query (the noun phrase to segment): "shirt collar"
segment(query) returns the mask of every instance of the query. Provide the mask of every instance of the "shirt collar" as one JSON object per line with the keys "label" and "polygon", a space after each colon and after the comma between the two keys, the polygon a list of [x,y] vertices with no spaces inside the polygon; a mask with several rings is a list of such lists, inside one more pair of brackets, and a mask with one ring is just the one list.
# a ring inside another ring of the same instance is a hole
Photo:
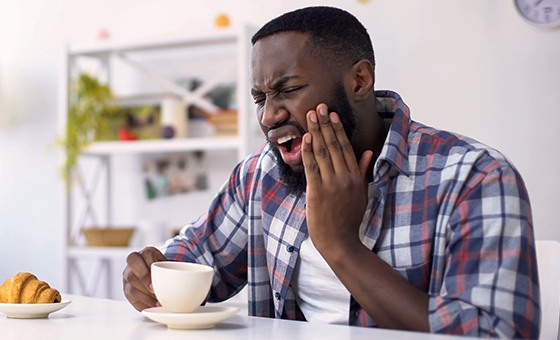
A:
{"label": "shirt collar", "polygon": [[[410,120],[410,112],[409,107],[405,104],[400,95],[395,92],[386,90],[382,91],[375,91],[377,112],[383,119],[392,119],[389,131],[383,147],[374,167],[374,178],[381,176],[387,171],[391,171],[391,168],[409,177],[410,173],[408,158],[408,146],[407,144]],[[390,169],[383,170],[386,163],[390,165]]]}

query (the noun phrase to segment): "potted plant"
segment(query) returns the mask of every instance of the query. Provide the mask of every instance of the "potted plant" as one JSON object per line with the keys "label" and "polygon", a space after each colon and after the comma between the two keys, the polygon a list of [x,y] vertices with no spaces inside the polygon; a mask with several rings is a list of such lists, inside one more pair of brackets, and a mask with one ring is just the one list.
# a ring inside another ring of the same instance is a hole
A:
{"label": "potted plant", "polygon": [[72,85],[67,117],[66,129],[66,133],[63,139],[58,141],[64,149],[66,154],[66,159],[62,169],[62,175],[65,181],[66,187],[69,190],[74,181],[74,171],[77,165],[79,155],[83,150],[86,147],[96,139],[100,122],[103,116],[112,114],[117,110],[113,104],[114,96],[109,86],[100,82],[96,77],[86,73],[82,73]]}

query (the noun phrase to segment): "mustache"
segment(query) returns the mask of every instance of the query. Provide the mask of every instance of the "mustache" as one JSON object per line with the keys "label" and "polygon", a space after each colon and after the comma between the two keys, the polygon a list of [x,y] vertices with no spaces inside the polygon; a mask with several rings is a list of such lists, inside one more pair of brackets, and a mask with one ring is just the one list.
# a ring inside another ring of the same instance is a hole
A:
{"label": "mustache", "polygon": [[300,124],[295,121],[286,121],[278,124],[274,126],[269,128],[268,132],[265,137],[267,142],[268,142],[272,144],[268,136],[268,133],[277,129],[280,128],[287,126],[292,126],[296,128],[302,135],[306,133],[307,132]]}

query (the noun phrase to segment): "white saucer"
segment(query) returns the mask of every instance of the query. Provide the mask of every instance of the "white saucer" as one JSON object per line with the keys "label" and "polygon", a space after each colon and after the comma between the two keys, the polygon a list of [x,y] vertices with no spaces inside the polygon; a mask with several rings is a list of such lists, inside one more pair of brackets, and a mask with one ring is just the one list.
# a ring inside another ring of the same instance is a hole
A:
{"label": "white saucer", "polygon": [[189,313],[176,313],[170,312],[161,307],[155,307],[146,309],[142,311],[142,314],[154,321],[161,323],[166,324],[168,328],[175,329],[204,329],[213,328],[216,324],[229,318],[238,313],[239,308],[233,307],[207,306],[202,306]]}
{"label": "white saucer", "polygon": [[33,304],[24,304],[4,303],[0,303],[0,312],[6,314],[7,318],[30,319],[43,318],[47,318],[50,313],[55,312],[67,306],[72,301],[63,301],[59,303]]}

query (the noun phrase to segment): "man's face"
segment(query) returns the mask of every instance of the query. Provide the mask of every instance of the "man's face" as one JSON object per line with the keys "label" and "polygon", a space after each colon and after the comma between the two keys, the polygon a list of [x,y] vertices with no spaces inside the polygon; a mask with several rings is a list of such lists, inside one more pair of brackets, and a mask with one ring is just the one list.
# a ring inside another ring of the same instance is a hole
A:
{"label": "man's face", "polygon": [[333,70],[331,65],[310,54],[306,42],[308,38],[306,34],[295,32],[283,32],[258,40],[253,47],[251,68],[252,70],[251,91],[257,106],[257,116],[262,130],[277,157],[281,177],[291,193],[298,194],[305,191],[306,184],[301,154],[302,136],[307,131],[306,116],[307,112],[316,108],[319,103],[326,103],[330,110],[338,113],[350,140],[355,126],[354,115],[342,82],[340,69]]}

